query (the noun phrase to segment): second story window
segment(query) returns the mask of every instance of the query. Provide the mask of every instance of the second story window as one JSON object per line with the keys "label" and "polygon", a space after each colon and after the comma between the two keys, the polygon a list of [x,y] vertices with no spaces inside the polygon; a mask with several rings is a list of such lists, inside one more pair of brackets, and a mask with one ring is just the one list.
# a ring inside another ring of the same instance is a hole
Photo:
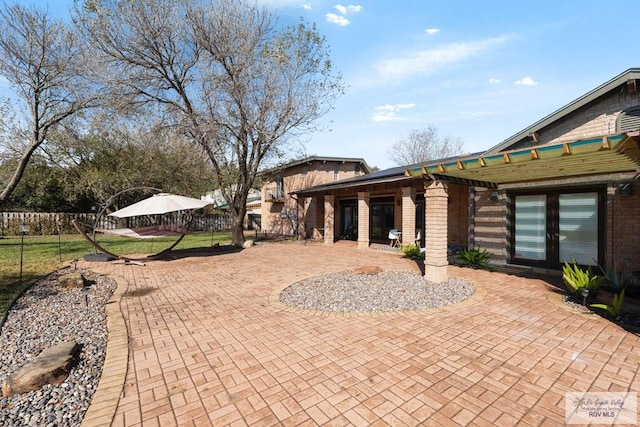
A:
{"label": "second story window", "polygon": [[284,197],[284,187],[283,176],[279,174],[276,178],[276,198],[279,199],[283,199]]}

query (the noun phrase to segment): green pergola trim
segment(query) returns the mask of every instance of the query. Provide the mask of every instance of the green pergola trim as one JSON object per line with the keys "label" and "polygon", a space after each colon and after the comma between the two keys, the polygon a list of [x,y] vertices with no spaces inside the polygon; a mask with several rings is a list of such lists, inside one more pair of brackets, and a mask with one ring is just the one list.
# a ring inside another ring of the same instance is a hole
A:
{"label": "green pergola trim", "polygon": [[624,133],[568,142],[564,142],[473,157],[461,158],[440,163],[430,163],[405,170],[405,175],[415,177],[425,175],[435,175],[455,177],[462,179],[499,183],[535,180],[546,178],[562,177],[640,169],[640,153],[634,139],[636,133]]}

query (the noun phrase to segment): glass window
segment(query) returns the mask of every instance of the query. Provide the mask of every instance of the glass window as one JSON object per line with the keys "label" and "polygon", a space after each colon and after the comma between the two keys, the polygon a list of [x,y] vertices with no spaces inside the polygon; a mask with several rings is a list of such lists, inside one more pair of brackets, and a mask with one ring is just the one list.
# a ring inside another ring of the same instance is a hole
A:
{"label": "glass window", "polygon": [[546,260],[546,195],[527,195],[515,197],[515,257],[520,258],[534,260]]}
{"label": "glass window", "polygon": [[283,176],[279,174],[276,178],[276,198],[280,199],[284,198],[284,189]]}
{"label": "glass window", "polygon": [[597,266],[598,254],[598,193],[576,193],[574,194],[560,194],[559,199],[559,259],[562,264],[566,261],[570,263],[575,259],[579,264]]}

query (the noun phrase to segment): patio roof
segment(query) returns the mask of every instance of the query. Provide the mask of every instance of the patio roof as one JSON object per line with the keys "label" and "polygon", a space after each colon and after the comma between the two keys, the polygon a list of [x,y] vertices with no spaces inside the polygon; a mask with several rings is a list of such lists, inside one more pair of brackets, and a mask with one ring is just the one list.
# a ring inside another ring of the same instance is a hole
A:
{"label": "patio roof", "polygon": [[498,184],[533,181],[574,176],[592,175],[632,171],[640,172],[640,147],[637,139],[640,133],[636,131],[605,136],[589,139],[558,143],[478,156],[462,157],[446,162],[425,164],[421,166],[405,169],[405,175],[414,177],[434,175],[487,182]]}

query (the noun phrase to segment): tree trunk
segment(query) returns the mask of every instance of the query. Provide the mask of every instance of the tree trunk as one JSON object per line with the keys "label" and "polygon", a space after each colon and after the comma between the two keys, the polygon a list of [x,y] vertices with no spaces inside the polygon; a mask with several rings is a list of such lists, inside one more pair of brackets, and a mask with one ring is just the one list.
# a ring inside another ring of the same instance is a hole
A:
{"label": "tree trunk", "polygon": [[243,222],[244,224],[244,218],[246,214],[246,208],[242,209],[238,209],[240,210],[234,215],[232,225],[232,244],[237,245],[241,245],[245,242],[244,231]]}
{"label": "tree trunk", "polygon": [[27,152],[23,154],[17,167],[14,173],[4,189],[0,194],[0,207],[7,202],[17,187],[20,181],[29,162],[31,156],[39,144],[35,143],[36,144],[32,144]]}

